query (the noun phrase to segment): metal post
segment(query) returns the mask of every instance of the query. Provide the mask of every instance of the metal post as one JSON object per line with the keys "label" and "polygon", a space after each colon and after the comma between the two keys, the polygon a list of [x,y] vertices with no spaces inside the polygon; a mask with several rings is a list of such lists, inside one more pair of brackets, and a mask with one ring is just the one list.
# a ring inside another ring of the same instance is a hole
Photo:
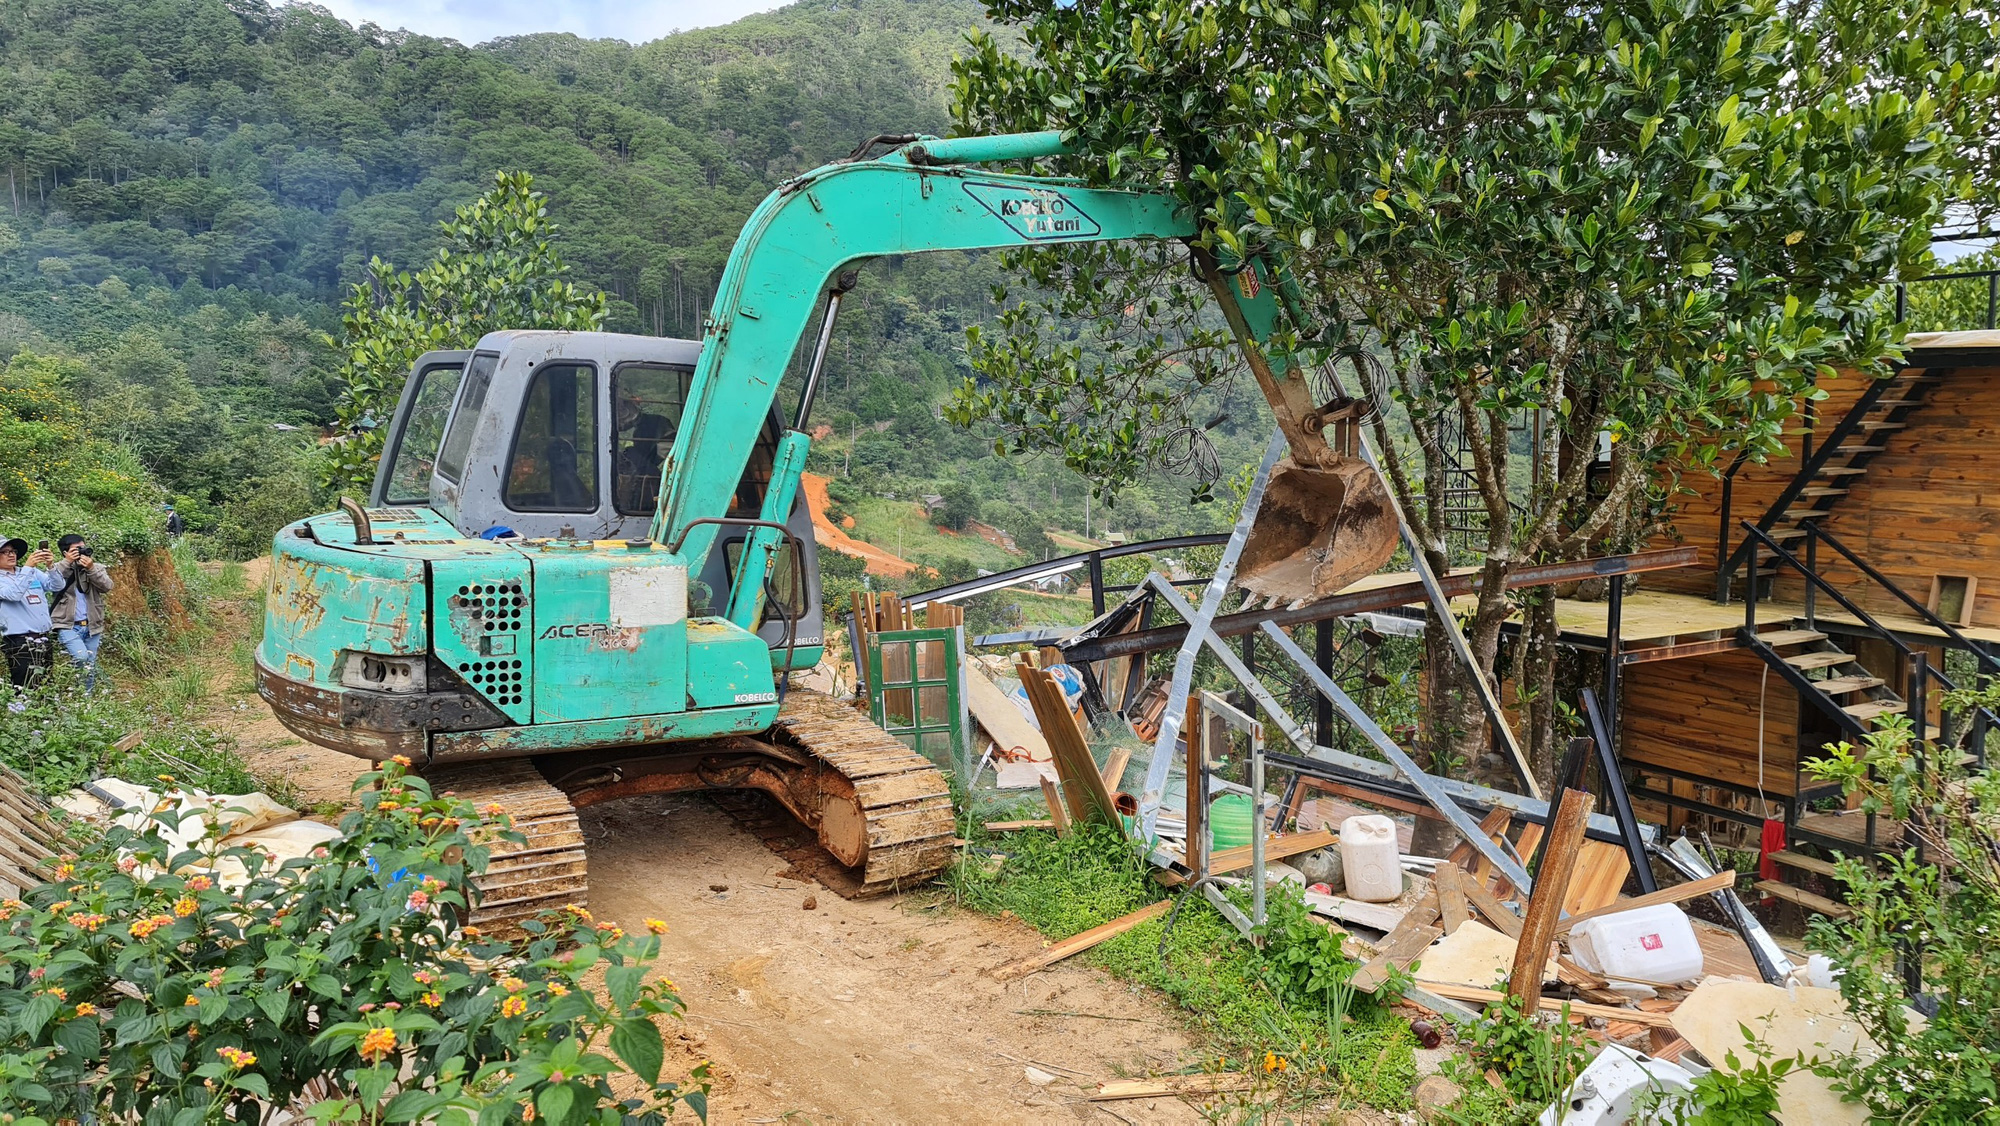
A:
{"label": "metal post", "polygon": [[1105,596],[1101,553],[1093,551],[1087,558],[1089,577],[1092,590],[1093,618],[1102,617],[1105,613],[1107,608]]}
{"label": "metal post", "polygon": [[[1333,631],[1330,622],[1323,620],[1315,624],[1315,663],[1320,670],[1330,675],[1333,667]],[[1315,695],[1315,719],[1316,741],[1319,745],[1333,746],[1334,714],[1331,702],[1323,697]]]}
{"label": "metal post", "polygon": [[1804,583],[1804,612],[1807,630],[1816,629],[1816,601],[1818,586],[1810,577],[1818,575],[1817,560],[1818,529],[1815,518],[1802,521],[1807,535],[1805,565],[1808,576]]}
{"label": "metal post", "polygon": [[1606,638],[1606,665],[1604,681],[1604,697],[1607,706],[1615,715],[1616,703],[1619,698],[1619,683],[1622,648],[1622,617],[1624,580],[1622,576],[1611,576],[1608,581]]}
{"label": "metal post", "polygon": [[1264,747],[1261,724],[1253,724],[1249,733],[1251,761],[1252,816],[1251,837],[1252,866],[1252,924],[1260,929],[1266,922],[1266,838],[1267,834]]}
{"label": "metal post", "polygon": [[1988,274],[1988,301],[1984,327],[1988,330],[1993,330],[1996,326],[1996,316],[2000,316],[2000,272]]}
{"label": "metal post", "polygon": [[1495,854],[1492,843],[1480,829],[1478,822],[1460,808],[1438,784],[1438,779],[1421,770],[1405,751],[1386,735],[1375,721],[1354,703],[1331,677],[1317,669],[1293,640],[1271,623],[1263,623],[1261,630],[1295,666],[1305,673],[1322,695],[1330,699],[1351,724],[1389,760],[1457,830],[1466,841],[1492,861],[1499,874],[1525,895],[1532,891],[1532,881],[1520,864],[1510,857]]}
{"label": "metal post", "polygon": [[[1604,778],[1606,794],[1618,823],[1642,893],[1658,891],[1639,824],[1617,760],[1615,744],[1604,711],[1593,693],[1586,688],[1582,694],[1582,701]],[[1615,707],[1610,710],[1615,718]]]}
{"label": "metal post", "polygon": [[1745,629],[1752,633],[1756,631],[1757,586],[1759,562],[1759,541],[1754,532],[1746,541],[1748,552],[1746,572]]}
{"label": "metal post", "polygon": [[1907,320],[1908,304],[1907,283],[1898,283],[1896,287],[1895,306],[1895,321],[1900,324]]}

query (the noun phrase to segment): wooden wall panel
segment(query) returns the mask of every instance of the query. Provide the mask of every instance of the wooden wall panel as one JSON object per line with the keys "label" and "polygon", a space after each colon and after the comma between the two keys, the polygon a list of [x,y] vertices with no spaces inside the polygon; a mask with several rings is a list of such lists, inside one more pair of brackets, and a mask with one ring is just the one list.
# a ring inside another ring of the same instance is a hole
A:
{"label": "wooden wall panel", "polygon": [[[1704,657],[1630,665],[1623,675],[1623,698],[1620,709],[1621,757],[1627,762],[1657,766],[1746,787],[1759,785],[1757,738],[1760,708],[1760,681],[1766,666],[1754,656],[1738,651]],[[1763,786],[1769,793],[1789,795],[1795,786],[1798,704],[1795,690],[1774,671],[1762,683]]]}
{"label": "wooden wall panel", "polygon": [[[1824,523],[1830,531],[1920,602],[1927,597],[1935,574],[1968,574],[1978,578],[1972,625],[2000,627],[2000,366],[1953,370],[1909,417],[1910,427],[1895,434]],[[1844,594],[1871,612],[1908,616],[1911,611],[1892,595],[1822,551],[1821,570]],[[1802,594],[1796,581],[1780,587],[1781,596]]]}
{"label": "wooden wall panel", "polygon": [[[1681,486],[1693,492],[1678,498],[1670,532],[1655,538],[1649,547],[1667,547],[1685,544],[1697,547],[1699,558],[1696,565],[1645,575],[1641,581],[1645,588],[1710,596],[1714,593],[1723,474],[1734,456],[1720,459],[1715,477],[1696,469],[1683,470]],[[1800,453],[1805,426],[1802,416],[1787,425],[1786,454],[1763,463],[1746,463],[1736,476],[1731,500],[1731,551],[1744,536],[1736,521],[1761,518],[1801,466]],[[1830,396],[1815,407],[1815,429],[1822,435],[1832,428],[1862,394],[1870,380],[1845,371],[1821,384]]]}

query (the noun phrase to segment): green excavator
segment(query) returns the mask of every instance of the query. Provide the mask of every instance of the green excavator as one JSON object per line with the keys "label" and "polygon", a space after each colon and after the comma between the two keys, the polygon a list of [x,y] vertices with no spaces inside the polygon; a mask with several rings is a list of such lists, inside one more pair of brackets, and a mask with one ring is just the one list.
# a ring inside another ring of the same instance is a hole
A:
{"label": "green excavator", "polygon": [[[577,807],[645,793],[755,789],[770,795],[813,832],[863,895],[927,878],[948,865],[955,829],[946,780],[934,766],[844,703],[788,684],[789,673],[817,664],[824,642],[811,523],[798,488],[809,444],[806,428],[840,303],[861,263],[875,256],[1126,239],[1193,240],[1197,222],[1167,194],[978,168],[1060,154],[1059,133],[957,138],[891,137],[892,152],[828,164],[779,187],[751,215],[733,248],[700,343],[608,333],[496,332],[465,352],[431,353],[416,363],[390,427],[371,501],[289,524],[274,537],[265,635],[255,658],[260,693],[290,730],[313,742],[375,761],[404,754],[435,786],[506,807],[527,841],[495,853],[472,921],[498,928],[583,897],[588,884]],[[1225,264],[1191,251],[1291,444],[1242,561],[1241,582],[1256,593],[1287,600],[1321,597],[1382,566],[1398,539],[1380,477],[1326,437],[1352,431],[1353,402],[1317,403],[1302,369],[1261,345],[1276,321],[1282,271],[1262,259]],[[779,383],[817,311],[820,325],[790,425],[775,410]]]}

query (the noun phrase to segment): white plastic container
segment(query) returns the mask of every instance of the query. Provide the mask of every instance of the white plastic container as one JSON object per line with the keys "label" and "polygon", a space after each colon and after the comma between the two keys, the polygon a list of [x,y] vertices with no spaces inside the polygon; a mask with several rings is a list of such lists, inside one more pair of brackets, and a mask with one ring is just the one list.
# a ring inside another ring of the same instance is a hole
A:
{"label": "white plastic container", "polygon": [[1395,822],[1382,815],[1360,815],[1347,818],[1342,822],[1339,835],[1347,897],[1365,902],[1387,902],[1399,898],[1403,890],[1403,877]]}
{"label": "white plastic container", "polygon": [[1611,978],[1627,978],[1647,982],[1676,983],[1700,979],[1705,961],[1690,920],[1680,908],[1669,903],[1592,918],[1577,925],[1572,932],[1572,950],[1583,967]]}

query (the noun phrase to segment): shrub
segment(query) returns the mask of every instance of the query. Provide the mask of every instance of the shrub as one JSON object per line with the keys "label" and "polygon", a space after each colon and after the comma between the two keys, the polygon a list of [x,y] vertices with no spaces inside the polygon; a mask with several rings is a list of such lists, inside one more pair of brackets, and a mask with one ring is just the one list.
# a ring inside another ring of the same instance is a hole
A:
{"label": "shrub", "polygon": [[[2000,1121],[2000,1009],[1993,1001],[2000,993],[2000,826],[1992,811],[2000,807],[2000,778],[1989,772],[1970,775],[1957,763],[1957,750],[1916,740],[1907,717],[1887,717],[1859,748],[1845,742],[1828,747],[1828,757],[1806,763],[1814,777],[1835,781],[1867,811],[1895,817],[1921,848],[1881,857],[1874,868],[1850,857],[1837,864],[1854,915],[1848,920],[1815,919],[1807,941],[1843,968],[1839,989],[1881,1051],[1878,1057],[1846,1056],[1821,1066],[1849,1096],[1865,1101],[1876,1116],[1901,1121]],[[1990,682],[1980,690],[1947,693],[1945,707],[1958,714],[2000,702],[2000,688]],[[1922,989],[1914,999],[1905,995],[1905,969],[1912,961],[1921,967]],[[1918,1006],[1929,1020],[1911,1021],[1906,1005]]]}
{"label": "shrub", "polygon": [[[705,1067],[686,1085],[659,1079],[665,1047],[654,1017],[682,1011],[671,981],[646,979],[664,923],[633,936],[574,907],[520,947],[490,941],[453,921],[487,859],[485,840],[511,834],[504,811],[438,795],[394,762],[357,782],[362,807],[345,818],[342,837],[307,859],[277,863],[251,849],[220,849],[214,840],[174,856],[162,835],[176,817],[160,813],[144,835],[116,829],[97,847],[56,867],[54,881],[0,907],[0,1101],[20,1123],[78,1119],[187,1123],[260,1120],[271,1106],[325,1121],[572,1124],[662,1121],[680,1103],[705,1111]],[[199,866],[242,864],[248,882],[230,890]],[[621,1098],[613,1092],[614,1077],[641,1093]]]}

